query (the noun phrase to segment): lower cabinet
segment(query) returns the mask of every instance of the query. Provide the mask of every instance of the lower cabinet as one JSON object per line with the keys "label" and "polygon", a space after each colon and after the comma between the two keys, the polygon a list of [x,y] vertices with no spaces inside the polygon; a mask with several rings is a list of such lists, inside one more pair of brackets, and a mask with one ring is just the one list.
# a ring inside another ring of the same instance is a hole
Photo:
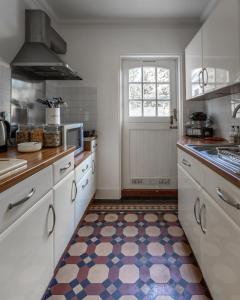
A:
{"label": "lower cabinet", "polygon": [[96,151],[92,153],[92,169],[91,184],[92,189],[91,190],[91,198],[93,198],[96,192],[96,187],[97,183],[96,174],[97,169],[96,166],[97,163],[96,158]]}
{"label": "lower cabinet", "polygon": [[53,274],[53,238],[54,220],[53,197],[51,191],[42,198],[14,223],[3,232],[0,236],[0,299],[13,300],[21,300],[25,299],[40,300]]}
{"label": "lower cabinet", "polygon": [[56,185],[55,185],[53,189],[54,193],[54,205],[56,216],[56,224],[54,232],[54,261],[56,266],[64,251],[69,242],[74,231],[74,203],[76,196],[76,190],[74,170],[65,177]]}
{"label": "lower cabinet", "polygon": [[75,218],[74,216],[75,227],[77,226],[79,222],[87,208],[92,198],[92,190],[93,192],[92,183],[92,167],[85,176],[78,182],[77,183],[77,196],[75,202]]}

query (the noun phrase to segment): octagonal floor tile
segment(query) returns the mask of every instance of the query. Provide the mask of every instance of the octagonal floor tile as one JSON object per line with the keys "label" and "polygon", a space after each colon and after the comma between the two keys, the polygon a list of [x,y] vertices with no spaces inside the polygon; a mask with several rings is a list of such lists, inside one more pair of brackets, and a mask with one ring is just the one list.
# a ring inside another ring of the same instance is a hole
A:
{"label": "octagonal floor tile", "polygon": [[103,242],[99,244],[96,247],[95,251],[96,255],[101,256],[108,256],[111,252],[112,254],[113,246],[111,243],[107,242]]}
{"label": "octagonal floor tile", "polygon": [[188,256],[192,253],[191,248],[189,245],[183,242],[177,242],[173,244],[173,248],[174,252],[180,256]]}
{"label": "octagonal floor tile", "polygon": [[133,264],[127,264],[123,266],[122,266],[119,271],[119,279],[124,283],[129,283],[127,284],[135,283],[139,278],[139,270],[137,266]]}
{"label": "octagonal floor tile", "polygon": [[127,237],[133,237],[137,235],[138,233],[138,228],[134,226],[126,226],[123,230],[123,234]]}
{"label": "octagonal floor tile", "polygon": [[124,216],[124,220],[127,222],[133,222],[137,221],[138,217],[136,214],[130,213],[128,214],[127,214]]}
{"label": "octagonal floor tile", "polygon": [[78,235],[81,237],[82,235],[82,237],[86,237],[90,235],[94,232],[94,228],[91,226],[85,226],[81,227],[78,231]]}
{"label": "octagonal floor tile", "polygon": [[190,300],[211,300],[209,298],[204,295],[193,295]]}
{"label": "octagonal floor tile", "polygon": [[73,244],[68,251],[68,253],[72,256],[79,256],[86,252],[88,245],[86,243],[82,242],[78,242],[78,243]]}
{"label": "octagonal floor tile", "polygon": [[153,256],[161,256],[165,253],[165,249],[163,245],[157,242],[152,242],[148,244],[147,249],[148,253]]}
{"label": "octagonal floor tile", "polygon": [[197,283],[201,282],[202,278],[202,274],[198,267],[192,264],[183,264],[180,268],[180,272],[183,279],[188,282],[191,283]]}
{"label": "octagonal floor tile", "polygon": [[162,296],[158,296],[155,300],[175,300],[173,298],[169,296],[161,295]]}
{"label": "octagonal floor tile", "polygon": [[169,269],[165,265],[161,264],[155,264],[150,267],[150,276],[152,280],[156,283],[162,283],[160,284],[167,283],[171,278],[171,277]]}
{"label": "octagonal floor tile", "polygon": [[108,222],[114,222],[118,220],[118,215],[113,213],[108,213],[110,214],[106,214],[104,218],[105,221]]}
{"label": "octagonal floor tile", "polygon": [[85,297],[84,296],[83,300],[101,300],[103,299],[99,296],[94,295],[90,295]]}
{"label": "octagonal floor tile", "polygon": [[115,228],[112,226],[106,226],[102,228],[100,233],[101,233],[102,236],[108,236],[106,237],[113,236],[116,232],[116,228]]}
{"label": "octagonal floor tile", "polygon": [[49,300],[66,300],[65,296],[61,295],[52,295],[52,296],[47,299]]}
{"label": "octagonal floor tile", "polygon": [[176,222],[178,219],[176,215],[175,214],[167,213],[163,215],[163,219],[168,222]]}
{"label": "octagonal floor tile", "polygon": [[121,249],[121,253],[125,255],[126,256],[135,256],[139,251],[139,246],[135,243],[130,242],[126,242],[126,243],[122,245]]}
{"label": "octagonal floor tile", "polygon": [[161,233],[160,229],[156,226],[148,226],[146,229],[146,234],[151,237],[156,237],[160,235]]}
{"label": "octagonal floor tile", "polygon": [[121,296],[119,300],[138,300],[135,296],[131,295],[123,295],[125,296]]}
{"label": "octagonal floor tile", "polygon": [[155,214],[151,213],[147,213],[145,214],[144,215],[144,220],[148,222],[156,222],[158,220],[158,216]]}
{"label": "octagonal floor tile", "polygon": [[97,264],[90,268],[90,269],[88,273],[88,277],[87,275],[88,280],[92,283],[101,283],[107,279],[108,277],[109,272],[109,268],[104,264]]}
{"label": "octagonal floor tile", "polygon": [[79,269],[77,265],[75,264],[67,264],[60,268],[56,276],[56,279],[58,283],[68,283],[72,281],[72,280],[76,278],[79,271]]}
{"label": "octagonal floor tile", "polygon": [[84,220],[87,222],[94,222],[98,220],[98,214],[94,213],[90,213],[92,214],[88,214],[86,215]]}
{"label": "octagonal floor tile", "polygon": [[171,236],[180,237],[184,235],[184,234],[183,230],[178,226],[171,226],[168,228],[168,232]]}

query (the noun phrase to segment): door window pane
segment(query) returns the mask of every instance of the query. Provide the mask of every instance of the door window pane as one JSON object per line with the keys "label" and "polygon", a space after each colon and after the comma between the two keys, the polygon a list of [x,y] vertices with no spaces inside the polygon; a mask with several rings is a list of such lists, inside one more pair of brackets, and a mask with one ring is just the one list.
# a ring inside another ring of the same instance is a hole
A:
{"label": "door window pane", "polygon": [[155,117],[156,115],[156,101],[144,101],[143,106],[144,112],[144,116],[147,117]]}
{"label": "door window pane", "polygon": [[142,68],[138,67],[140,68],[133,68],[129,70],[129,82],[141,82],[142,80]]}
{"label": "door window pane", "polygon": [[143,99],[156,99],[156,85],[154,84],[143,84]]}
{"label": "door window pane", "polygon": [[157,101],[157,112],[159,117],[169,117],[170,115],[170,101]]}
{"label": "door window pane", "polygon": [[143,82],[152,82],[152,83],[156,81],[155,72],[156,68],[155,70],[155,67],[143,67]]}
{"label": "door window pane", "polygon": [[157,82],[170,82],[170,70],[168,69],[158,67],[157,70]]}
{"label": "door window pane", "polygon": [[129,97],[130,101],[132,99],[142,99],[142,85],[140,84],[129,84]]}
{"label": "door window pane", "polygon": [[158,84],[157,87],[157,97],[160,101],[160,99],[163,100],[169,100],[170,98],[170,85],[168,84]]}
{"label": "door window pane", "polygon": [[130,101],[129,104],[129,116],[132,117],[141,117],[142,115],[142,101]]}

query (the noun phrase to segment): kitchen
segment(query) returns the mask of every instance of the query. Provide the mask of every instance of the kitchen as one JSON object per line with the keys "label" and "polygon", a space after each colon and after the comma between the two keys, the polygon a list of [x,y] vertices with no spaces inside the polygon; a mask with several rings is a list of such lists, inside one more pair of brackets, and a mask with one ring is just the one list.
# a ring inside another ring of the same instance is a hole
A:
{"label": "kitchen", "polygon": [[240,165],[239,161],[240,127],[239,73],[240,67],[240,1],[236,0],[126,1],[44,0],[0,0],[0,99],[1,114],[0,193],[0,299],[118,299],[205,300],[240,299],[239,278],[239,257]]}

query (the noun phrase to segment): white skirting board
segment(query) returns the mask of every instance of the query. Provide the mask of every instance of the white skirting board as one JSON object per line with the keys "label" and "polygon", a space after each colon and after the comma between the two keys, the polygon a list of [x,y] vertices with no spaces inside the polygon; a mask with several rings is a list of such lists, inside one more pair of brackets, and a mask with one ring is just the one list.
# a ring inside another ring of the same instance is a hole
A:
{"label": "white skirting board", "polygon": [[112,190],[102,189],[98,189],[96,193],[96,194],[95,198],[98,199],[114,199],[118,200],[121,199],[121,190]]}

